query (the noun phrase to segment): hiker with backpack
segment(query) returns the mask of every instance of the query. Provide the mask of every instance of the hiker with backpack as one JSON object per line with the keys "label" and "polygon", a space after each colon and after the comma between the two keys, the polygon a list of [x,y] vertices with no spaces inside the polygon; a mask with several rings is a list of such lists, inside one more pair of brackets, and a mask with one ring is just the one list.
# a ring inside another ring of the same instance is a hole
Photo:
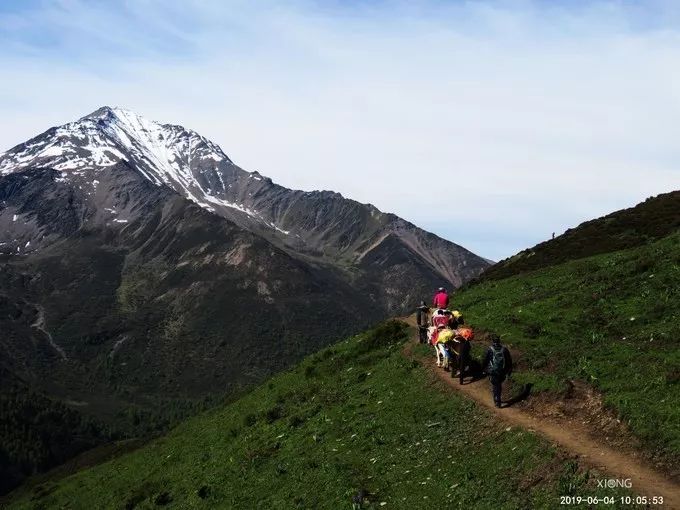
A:
{"label": "hiker with backpack", "polygon": [[449,302],[449,298],[448,294],[444,288],[440,287],[435,295],[433,299],[433,304],[435,308],[440,309],[447,309]]}
{"label": "hiker with backpack", "polygon": [[511,376],[513,368],[512,363],[512,359],[509,350],[501,344],[501,338],[496,334],[489,335],[493,343],[487,351],[484,359],[483,366],[489,378],[492,388],[492,394],[496,408],[501,408],[501,402],[502,384],[506,378]]}
{"label": "hiker with backpack", "polygon": [[417,324],[419,335],[419,342],[423,344],[427,343],[428,339],[428,335],[429,317],[430,309],[426,306],[425,301],[421,301],[420,306],[416,310],[416,316]]}

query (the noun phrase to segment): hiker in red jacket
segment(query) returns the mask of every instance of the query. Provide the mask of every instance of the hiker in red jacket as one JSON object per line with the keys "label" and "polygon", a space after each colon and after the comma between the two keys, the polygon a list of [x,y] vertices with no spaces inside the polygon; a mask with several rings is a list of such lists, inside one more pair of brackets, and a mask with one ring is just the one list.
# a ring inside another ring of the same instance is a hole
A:
{"label": "hiker in red jacket", "polygon": [[446,291],[443,287],[440,287],[434,297],[433,302],[435,308],[440,309],[447,309],[449,302],[449,297]]}

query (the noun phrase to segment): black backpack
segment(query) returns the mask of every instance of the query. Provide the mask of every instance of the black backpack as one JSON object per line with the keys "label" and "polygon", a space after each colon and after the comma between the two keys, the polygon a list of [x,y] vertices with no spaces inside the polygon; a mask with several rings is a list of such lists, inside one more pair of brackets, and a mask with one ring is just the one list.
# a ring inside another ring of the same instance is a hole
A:
{"label": "black backpack", "polygon": [[492,375],[503,375],[505,371],[505,355],[503,346],[496,347],[492,346],[492,356],[489,365],[489,370]]}

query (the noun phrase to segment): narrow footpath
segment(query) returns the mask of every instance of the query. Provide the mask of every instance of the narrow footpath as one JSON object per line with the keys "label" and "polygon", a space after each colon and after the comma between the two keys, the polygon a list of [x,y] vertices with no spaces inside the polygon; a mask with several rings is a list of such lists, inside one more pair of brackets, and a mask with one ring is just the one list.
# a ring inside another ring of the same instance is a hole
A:
{"label": "narrow footpath", "polygon": [[[664,506],[654,508],[675,509],[680,510],[680,486],[627,452],[611,448],[595,441],[592,437],[597,435],[597,431],[589,430],[576,420],[539,418],[517,407],[496,408],[492,401],[488,379],[481,379],[475,382],[460,385],[457,378],[452,380],[450,373],[438,368],[433,357],[424,360],[425,366],[437,377],[452,389],[472,399],[502,420],[511,425],[520,427],[537,433],[571,453],[579,456],[581,462],[606,473],[613,479],[630,479],[632,483],[632,492],[649,497],[664,496]],[[418,342],[414,318],[410,317],[402,319],[414,329],[413,340],[405,345],[404,354],[411,359],[413,348]]]}

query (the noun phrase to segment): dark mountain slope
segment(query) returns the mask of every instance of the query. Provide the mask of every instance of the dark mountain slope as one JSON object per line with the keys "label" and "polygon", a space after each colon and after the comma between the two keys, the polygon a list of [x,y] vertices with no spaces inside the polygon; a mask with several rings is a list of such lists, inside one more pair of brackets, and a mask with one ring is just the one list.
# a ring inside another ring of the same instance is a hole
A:
{"label": "dark mountain slope", "polygon": [[[97,192],[105,205],[129,222],[116,222],[88,204],[86,192],[58,180],[59,173],[51,169],[30,169],[0,179],[0,192],[5,210],[18,217],[12,232],[29,253],[0,257],[0,368],[26,382],[26,391],[40,392],[57,400],[53,405],[45,397],[34,404],[48,410],[64,401],[84,423],[94,416],[127,436],[157,431],[205,404],[206,399],[234,394],[342,336],[357,331],[382,316],[370,302],[327,267],[317,267],[294,258],[274,245],[164,188],[154,186],[122,163],[100,176]],[[31,464],[19,455],[9,456],[1,467],[14,475],[51,466],[65,456],[44,454]],[[45,448],[76,452],[62,444],[66,435],[44,433]],[[2,400],[0,413],[10,414],[10,400]]]}
{"label": "dark mountain slope", "polygon": [[[89,207],[97,209],[113,221],[126,221],[129,211],[111,212],[98,191],[99,184],[112,166],[124,162],[156,186],[171,189],[210,212],[232,221],[241,227],[262,237],[296,257],[341,270],[347,281],[358,282],[370,292],[404,296],[402,300],[390,299],[386,315],[401,313],[413,307],[410,291],[429,294],[433,287],[442,285],[457,287],[489,266],[487,261],[457,245],[426,232],[394,215],[383,213],[370,204],[362,204],[328,191],[301,192],[282,187],[256,172],[250,173],[236,166],[216,144],[181,126],[152,122],[124,109],[104,107],[74,122],[53,128],[0,156],[0,175],[9,175],[29,168],[50,167],[60,171],[59,179],[85,191],[85,199]],[[403,271],[399,280],[387,280],[360,263],[365,254],[389,235],[396,250],[400,250],[402,245],[413,253],[416,267],[416,276]],[[22,252],[27,248],[23,237],[8,236],[0,241],[6,243],[3,251]],[[6,215],[0,225],[13,229],[14,217]],[[36,248],[33,239],[28,247]]]}
{"label": "dark mountain slope", "polygon": [[[26,257],[5,258],[0,294],[8,303],[26,310],[15,321],[2,317],[6,330],[21,331],[2,341],[17,340],[5,347],[20,354],[8,358],[19,375],[38,384],[59,375],[60,384],[49,383],[53,392],[60,386],[74,398],[84,398],[99,386],[102,393],[122,383],[130,386],[133,401],[158,392],[179,397],[196,397],[210,388],[245,385],[285,366],[336,338],[368,323],[373,312],[368,298],[363,302],[350,287],[328,270],[299,261],[262,239],[172,193],[141,180],[135,186],[126,181],[123,200],[110,203],[118,211],[137,211],[137,218],[123,224],[98,221],[100,212],[88,209],[79,194],[57,182],[54,187],[34,186],[35,181],[17,173],[18,182],[1,190],[9,203],[23,203],[20,213],[24,220],[22,235],[40,247],[52,235],[51,224],[70,235]],[[63,211],[61,217],[42,223],[45,206]],[[49,178],[50,170],[43,170],[37,181]],[[74,395],[77,387],[84,388],[85,395]],[[125,174],[125,167],[111,171]],[[24,341],[28,331],[33,342]],[[115,197],[115,185],[108,193]],[[100,191],[108,184],[101,180]]]}
{"label": "dark mountain slope", "polygon": [[[448,285],[456,288],[488,266],[488,262],[465,249],[429,233],[394,215],[383,213],[370,204],[364,204],[348,199],[337,193],[325,191],[303,192],[286,189],[259,175],[245,173],[246,177],[237,178],[234,185],[228,188],[222,195],[226,201],[238,203],[257,213],[269,225],[276,225],[275,230],[259,225],[259,232],[285,248],[341,266],[361,264],[361,260],[369,250],[389,236],[395,249],[408,248],[417,258],[418,264],[428,266],[433,275],[426,280],[430,286]],[[418,282],[416,278],[390,282],[396,291],[405,291]],[[227,207],[220,213],[244,225],[242,212]],[[395,313],[404,310],[404,306],[410,306],[410,302],[405,299],[399,303],[399,308],[390,308]],[[370,279],[381,276],[366,270],[363,277]]]}

